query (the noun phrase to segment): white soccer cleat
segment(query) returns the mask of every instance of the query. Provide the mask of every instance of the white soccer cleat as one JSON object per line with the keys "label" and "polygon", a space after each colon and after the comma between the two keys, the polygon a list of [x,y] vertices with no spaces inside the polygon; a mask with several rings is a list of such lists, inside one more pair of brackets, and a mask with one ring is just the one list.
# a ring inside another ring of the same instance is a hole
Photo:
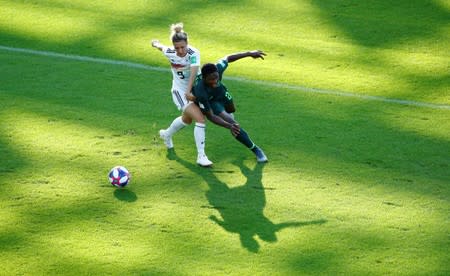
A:
{"label": "white soccer cleat", "polygon": [[200,154],[202,155],[198,155],[197,162],[197,164],[203,167],[209,167],[214,163],[210,161],[205,154]]}
{"label": "white soccer cleat", "polygon": [[257,162],[262,163],[268,162],[268,160],[266,156],[262,150],[261,148],[257,147],[256,148],[254,152],[256,156],[257,160]]}
{"label": "white soccer cleat", "polygon": [[173,144],[172,138],[167,136],[166,135],[166,130],[162,129],[159,132],[161,140],[162,139],[163,139],[164,143],[168,149],[170,149],[174,147]]}

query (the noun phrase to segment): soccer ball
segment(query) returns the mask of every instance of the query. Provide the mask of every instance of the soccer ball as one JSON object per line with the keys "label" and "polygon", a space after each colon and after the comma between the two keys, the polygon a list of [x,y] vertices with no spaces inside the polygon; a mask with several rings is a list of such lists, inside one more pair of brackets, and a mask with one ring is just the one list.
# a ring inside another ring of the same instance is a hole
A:
{"label": "soccer ball", "polygon": [[117,166],[113,168],[112,168],[109,173],[108,175],[109,181],[113,186],[120,188],[125,187],[129,183],[131,176],[129,172],[125,167],[121,166]]}

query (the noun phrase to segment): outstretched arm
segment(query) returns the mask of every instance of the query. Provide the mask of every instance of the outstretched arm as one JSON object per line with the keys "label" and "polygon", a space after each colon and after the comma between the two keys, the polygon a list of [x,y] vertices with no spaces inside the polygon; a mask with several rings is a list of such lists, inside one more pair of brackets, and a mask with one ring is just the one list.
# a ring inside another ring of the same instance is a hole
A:
{"label": "outstretched arm", "polygon": [[156,39],[152,39],[151,42],[151,46],[160,50],[161,51],[163,50],[164,46],[164,45],[159,42],[160,41]]}
{"label": "outstretched arm", "polygon": [[229,63],[233,62],[240,59],[247,57],[258,58],[264,59],[264,55],[265,57],[266,55],[263,51],[259,50],[253,50],[255,51],[250,51],[232,54],[227,56],[226,58]]}

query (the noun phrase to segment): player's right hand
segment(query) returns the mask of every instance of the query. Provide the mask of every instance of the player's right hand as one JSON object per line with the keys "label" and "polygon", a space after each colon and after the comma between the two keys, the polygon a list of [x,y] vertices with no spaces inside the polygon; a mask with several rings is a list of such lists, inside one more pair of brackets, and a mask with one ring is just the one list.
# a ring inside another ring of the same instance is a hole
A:
{"label": "player's right hand", "polygon": [[151,42],[152,47],[158,47],[155,45],[159,44],[159,40],[155,39],[152,39]]}
{"label": "player's right hand", "polygon": [[231,133],[234,137],[238,136],[240,133],[240,128],[239,124],[238,124],[234,123],[236,124],[232,124],[230,129]]}

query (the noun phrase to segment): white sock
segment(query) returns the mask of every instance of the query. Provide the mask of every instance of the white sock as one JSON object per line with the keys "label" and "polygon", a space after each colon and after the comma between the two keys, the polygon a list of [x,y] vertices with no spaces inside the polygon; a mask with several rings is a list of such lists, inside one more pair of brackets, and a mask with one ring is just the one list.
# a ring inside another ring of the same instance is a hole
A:
{"label": "white sock", "polygon": [[205,133],[206,125],[202,123],[195,123],[194,132],[194,136],[197,149],[199,155],[204,155],[205,153]]}
{"label": "white sock", "polygon": [[166,129],[166,132],[167,136],[171,137],[172,136],[177,132],[186,126],[186,124],[182,121],[182,117],[180,116],[176,118],[175,118],[169,127],[169,128]]}

